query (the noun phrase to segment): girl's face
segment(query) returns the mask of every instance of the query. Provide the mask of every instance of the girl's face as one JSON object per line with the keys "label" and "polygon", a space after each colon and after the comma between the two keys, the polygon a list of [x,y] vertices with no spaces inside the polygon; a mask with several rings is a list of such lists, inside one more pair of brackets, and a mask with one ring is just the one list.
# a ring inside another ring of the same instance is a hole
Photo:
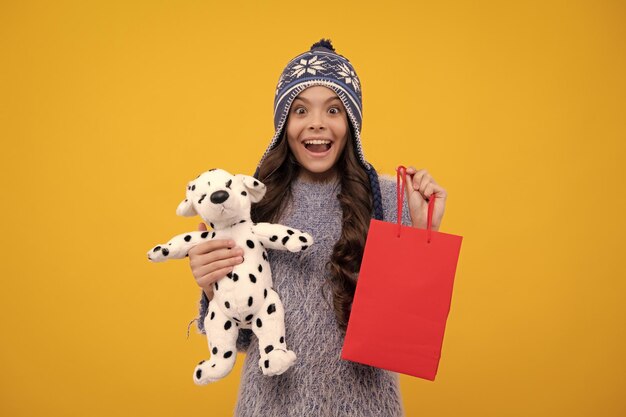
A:
{"label": "girl's face", "polygon": [[336,174],[336,164],[345,147],[349,131],[346,111],[341,101],[332,90],[323,86],[314,86],[306,89],[298,95],[292,104],[289,112],[286,129],[288,144],[291,151],[301,166],[300,176],[306,179],[319,181],[333,178]]}

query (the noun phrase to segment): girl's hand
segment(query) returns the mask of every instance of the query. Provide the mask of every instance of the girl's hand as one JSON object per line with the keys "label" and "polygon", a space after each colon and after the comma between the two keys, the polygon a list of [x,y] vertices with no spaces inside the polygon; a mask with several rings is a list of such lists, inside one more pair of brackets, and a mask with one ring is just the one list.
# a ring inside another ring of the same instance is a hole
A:
{"label": "girl's hand", "polygon": [[438,231],[441,224],[444,212],[447,195],[446,191],[440,186],[435,181],[425,169],[417,170],[411,166],[406,169],[407,177],[407,182],[405,186],[407,200],[413,227],[427,229],[428,201],[433,194],[436,199],[434,205],[432,220],[432,230]]}
{"label": "girl's hand", "polygon": [[[235,247],[235,242],[231,240],[218,239],[204,242],[193,247],[188,252],[191,270],[197,284],[203,289],[209,300],[213,298],[213,289],[212,285],[233,270],[234,266],[243,262],[243,249]],[[200,223],[198,231],[207,231],[205,223]]]}

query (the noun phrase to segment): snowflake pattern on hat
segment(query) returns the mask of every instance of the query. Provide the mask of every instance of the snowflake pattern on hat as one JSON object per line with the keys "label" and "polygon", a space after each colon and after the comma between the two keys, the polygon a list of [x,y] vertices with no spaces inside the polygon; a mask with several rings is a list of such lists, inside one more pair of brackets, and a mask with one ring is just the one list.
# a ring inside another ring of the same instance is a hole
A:
{"label": "snowflake pattern on hat", "polygon": [[323,64],[327,63],[323,60],[319,60],[317,55],[307,61],[306,59],[301,59],[298,64],[297,64],[292,67],[293,73],[292,71],[291,78],[295,75],[297,79],[298,78],[305,73],[308,73],[312,75],[316,75],[316,71],[320,71],[324,69]]}
{"label": "snowflake pattern on hat", "polygon": [[352,84],[357,92],[360,90],[360,83],[358,78],[353,70],[343,63],[338,65],[338,69],[337,73],[343,77],[345,77],[344,80],[347,84]]}

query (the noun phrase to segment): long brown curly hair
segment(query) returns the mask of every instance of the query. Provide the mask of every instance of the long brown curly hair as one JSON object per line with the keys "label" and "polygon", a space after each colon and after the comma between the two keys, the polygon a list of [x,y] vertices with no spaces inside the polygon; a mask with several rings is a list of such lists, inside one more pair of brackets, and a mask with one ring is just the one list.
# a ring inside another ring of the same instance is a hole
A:
{"label": "long brown curly hair", "polygon": [[[334,247],[330,260],[327,264],[330,274],[330,280],[324,284],[330,286],[332,293],[332,307],[335,313],[338,326],[342,331],[346,330],[356,286],[357,277],[362,259],[369,224],[373,209],[372,194],[368,175],[358,159],[354,148],[352,127],[350,124],[347,143],[336,164],[341,190],[337,197],[341,205],[343,223],[341,235]],[[278,144],[268,153],[259,168],[258,177],[267,187],[267,192],[264,198],[252,207],[252,217],[254,222],[276,222],[284,212],[287,203],[291,198],[291,183],[298,177],[300,169],[289,147],[285,129]]]}

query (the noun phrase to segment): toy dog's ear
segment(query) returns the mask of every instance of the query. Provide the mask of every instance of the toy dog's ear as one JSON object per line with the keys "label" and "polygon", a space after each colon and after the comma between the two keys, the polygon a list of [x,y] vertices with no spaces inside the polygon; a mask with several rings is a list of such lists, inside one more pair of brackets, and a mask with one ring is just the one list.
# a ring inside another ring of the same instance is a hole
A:
{"label": "toy dog's ear", "polygon": [[180,216],[190,217],[193,216],[197,215],[197,213],[190,200],[188,199],[184,199],[178,206],[176,210],[176,214]]}
{"label": "toy dog's ear", "polygon": [[255,203],[261,200],[264,196],[266,192],[266,186],[254,177],[245,175],[238,174],[236,177],[241,179],[250,196],[251,202]]}

